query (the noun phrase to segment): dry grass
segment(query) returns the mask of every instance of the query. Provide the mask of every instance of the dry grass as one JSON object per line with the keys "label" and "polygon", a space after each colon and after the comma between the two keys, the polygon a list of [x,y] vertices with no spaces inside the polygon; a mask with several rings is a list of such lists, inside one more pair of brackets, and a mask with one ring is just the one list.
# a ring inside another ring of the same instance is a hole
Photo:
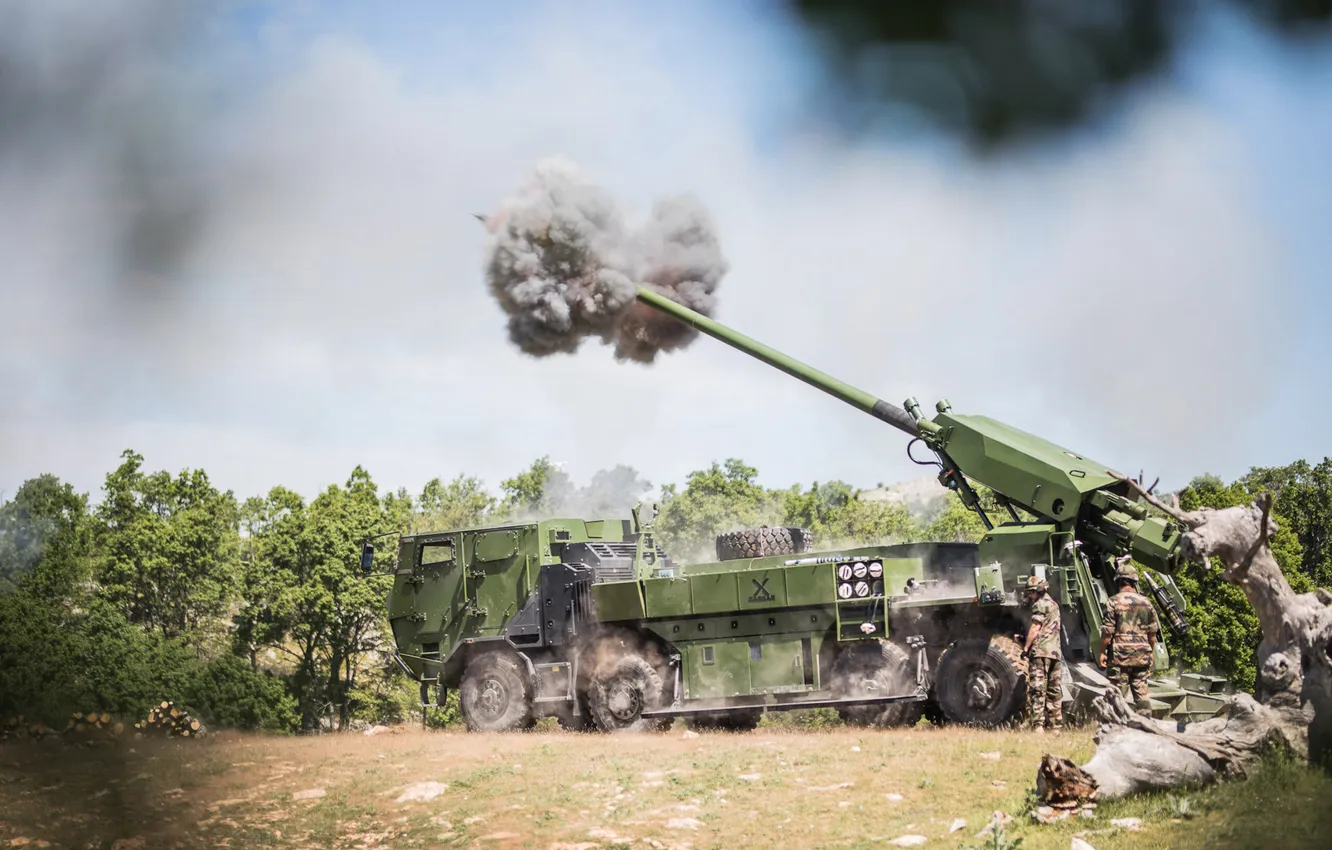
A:
{"label": "dry grass", "polygon": [[[30,847],[117,848],[271,847],[330,848],[581,847],[879,847],[904,834],[923,835],[935,847],[980,846],[976,834],[998,809],[1018,817],[1008,834],[1023,839],[1022,850],[1069,847],[1072,835],[1083,831],[1097,849],[1151,847],[1326,847],[1332,834],[1332,780],[1299,768],[1280,768],[1255,780],[1190,795],[1197,816],[1185,819],[1167,797],[1151,797],[1102,807],[1095,818],[1039,827],[1020,815],[1044,749],[1083,761],[1093,750],[1089,730],[1042,738],[1026,733],[923,728],[890,732],[761,730],[745,734],[706,733],[686,738],[679,726],[661,735],[609,736],[548,731],[507,736],[400,730],[368,738],[359,734],[288,739],[225,735],[197,741],[136,741],[114,749],[25,744],[0,747],[0,848],[26,838]],[[403,799],[406,792],[427,781],[448,786],[432,799]],[[1112,828],[1108,820],[1132,815],[1146,822],[1142,832]],[[950,834],[950,824],[960,817],[967,826]]]}

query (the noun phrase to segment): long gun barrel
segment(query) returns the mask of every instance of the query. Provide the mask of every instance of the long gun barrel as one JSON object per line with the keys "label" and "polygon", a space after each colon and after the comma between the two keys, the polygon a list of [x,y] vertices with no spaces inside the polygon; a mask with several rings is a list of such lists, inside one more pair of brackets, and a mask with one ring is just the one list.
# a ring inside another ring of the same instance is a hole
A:
{"label": "long gun barrel", "polygon": [[[1017,507],[1077,534],[1077,539],[1106,556],[1130,553],[1141,565],[1170,574],[1180,565],[1180,530],[1168,521],[1148,515],[1146,507],[1131,495],[1123,478],[1103,464],[989,417],[955,413],[945,399],[936,404],[938,415],[931,420],[922,416],[919,404],[911,398],[900,408],[802,363],[645,287],[638,287],[636,300],[889,424],[924,443],[938,458],[940,484],[957,494],[963,504],[974,511],[988,530],[995,527],[970,481],[986,486],[1015,523],[1021,522]],[[1161,602],[1172,628],[1187,627],[1179,606]]]}
{"label": "long gun barrel", "polygon": [[785,355],[755,340],[728,328],[695,311],[644,287],[639,287],[637,293],[638,300],[728,345],[752,356],[885,422],[914,437],[919,435],[918,423],[906,410],[850,385]]}

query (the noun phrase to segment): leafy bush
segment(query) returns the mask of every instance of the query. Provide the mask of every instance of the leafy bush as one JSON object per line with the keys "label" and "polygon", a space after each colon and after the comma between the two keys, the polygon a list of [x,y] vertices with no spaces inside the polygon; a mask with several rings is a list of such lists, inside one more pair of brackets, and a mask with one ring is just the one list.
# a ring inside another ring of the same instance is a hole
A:
{"label": "leafy bush", "polygon": [[[350,718],[375,725],[391,725],[401,723],[420,723],[421,717],[419,685],[395,667],[363,676],[349,694]],[[431,707],[426,710],[425,724],[429,728],[441,728],[461,721],[456,691],[449,691],[443,707]]]}
{"label": "leafy bush", "polygon": [[233,655],[224,655],[204,664],[198,664],[185,689],[184,704],[201,716],[210,727],[287,733],[298,730],[300,719],[296,700],[289,692],[284,681],[272,673],[254,670],[245,660]]}

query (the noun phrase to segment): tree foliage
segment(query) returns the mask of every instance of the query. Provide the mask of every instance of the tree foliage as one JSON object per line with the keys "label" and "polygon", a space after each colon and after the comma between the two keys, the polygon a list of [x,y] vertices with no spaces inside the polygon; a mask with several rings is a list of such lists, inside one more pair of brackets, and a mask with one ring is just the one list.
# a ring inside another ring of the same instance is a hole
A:
{"label": "tree foliage", "polygon": [[782,506],[780,497],[757,483],[757,470],[732,457],[721,464],[713,462],[708,469],[691,472],[687,477],[684,490],[677,492],[673,484],[663,489],[660,514],[655,526],[663,546],[678,557],[693,558],[704,557],[713,547],[716,535],[737,528],[781,524]]}
{"label": "tree foliage", "polygon": [[235,598],[239,564],[239,508],[233,495],[214,489],[203,470],[186,471],[174,478],[165,472],[143,474],[141,455],[125,451],[122,465],[105,478],[105,499],[98,509],[100,562],[98,581],[109,600],[123,611],[129,622],[159,630],[166,637],[193,636],[207,620],[223,615],[228,602]]}

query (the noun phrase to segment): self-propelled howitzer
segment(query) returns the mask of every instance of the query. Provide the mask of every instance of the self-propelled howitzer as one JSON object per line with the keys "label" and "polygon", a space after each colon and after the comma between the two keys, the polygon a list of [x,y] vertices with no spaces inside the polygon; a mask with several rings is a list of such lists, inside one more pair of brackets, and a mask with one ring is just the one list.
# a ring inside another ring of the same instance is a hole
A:
{"label": "self-propelled howitzer", "polygon": [[[939,481],[977,514],[988,531],[978,544],[980,569],[994,571],[994,602],[1032,575],[1044,575],[1064,612],[1065,653],[1076,681],[1104,682],[1094,670],[1106,601],[1114,591],[1115,561],[1126,556],[1161,575],[1146,586],[1162,609],[1162,624],[1178,633],[1188,631],[1182,595],[1170,577],[1182,564],[1181,531],[1172,521],[1151,515],[1125,475],[1086,456],[989,417],[956,413],[945,399],[937,402],[933,419],[924,416],[916,399],[907,399],[902,408],[819,371],[642,286],[637,300],[892,425],[912,438],[906,448],[913,461],[939,466]],[[1003,516],[998,519],[986,511],[972,483],[990,489]],[[1219,690],[1221,680],[1191,675],[1183,684],[1210,692]],[[934,454],[934,460],[922,461],[911,453],[917,441]],[[1167,665],[1164,649],[1158,644],[1158,670]],[[1211,699],[1194,700],[1200,713],[1211,707]],[[1156,689],[1163,696],[1181,696],[1162,685]]]}

